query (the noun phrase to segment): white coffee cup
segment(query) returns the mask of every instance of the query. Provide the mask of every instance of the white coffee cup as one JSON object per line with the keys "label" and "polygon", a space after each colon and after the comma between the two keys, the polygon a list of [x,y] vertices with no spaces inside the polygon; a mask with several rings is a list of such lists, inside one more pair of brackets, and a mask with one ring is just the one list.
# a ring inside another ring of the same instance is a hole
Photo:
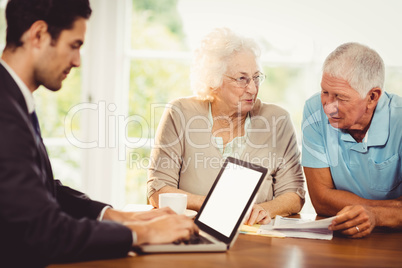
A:
{"label": "white coffee cup", "polygon": [[159,195],[159,208],[168,207],[169,207],[175,212],[178,214],[184,214],[186,210],[187,206],[187,196],[186,194],[178,193],[163,193]]}

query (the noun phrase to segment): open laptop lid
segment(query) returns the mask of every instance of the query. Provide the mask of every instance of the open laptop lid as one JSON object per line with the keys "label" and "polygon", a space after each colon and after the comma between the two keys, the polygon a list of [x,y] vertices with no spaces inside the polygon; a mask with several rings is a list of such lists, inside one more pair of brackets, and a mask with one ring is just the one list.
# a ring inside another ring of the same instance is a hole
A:
{"label": "open laptop lid", "polygon": [[217,239],[225,243],[229,246],[237,234],[238,229],[250,207],[262,183],[267,172],[266,168],[254,164],[230,157],[228,157],[220,171],[201,208],[194,221],[201,230],[211,235]]}

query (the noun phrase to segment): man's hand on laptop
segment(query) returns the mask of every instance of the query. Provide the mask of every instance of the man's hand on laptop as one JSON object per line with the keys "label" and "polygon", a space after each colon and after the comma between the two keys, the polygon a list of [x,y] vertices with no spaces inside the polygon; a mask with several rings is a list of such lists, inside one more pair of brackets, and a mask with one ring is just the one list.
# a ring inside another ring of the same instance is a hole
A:
{"label": "man's hand on laptop", "polygon": [[250,226],[256,224],[267,224],[271,221],[271,217],[269,212],[267,211],[261,206],[257,204],[254,204],[254,205],[251,212],[249,217],[245,222],[245,224],[250,225]]}
{"label": "man's hand on laptop", "polygon": [[149,220],[145,221],[129,222],[123,223],[132,230],[136,232],[137,236],[137,245],[146,244],[152,244],[169,243],[177,240],[184,239],[190,239],[190,234],[198,234],[199,230],[192,220],[184,215],[172,214],[174,215],[165,215]]}

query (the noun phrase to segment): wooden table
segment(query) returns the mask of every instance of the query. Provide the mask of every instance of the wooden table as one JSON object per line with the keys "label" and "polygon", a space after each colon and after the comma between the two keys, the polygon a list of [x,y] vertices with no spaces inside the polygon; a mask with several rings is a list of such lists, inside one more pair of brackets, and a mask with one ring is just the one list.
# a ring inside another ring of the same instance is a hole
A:
{"label": "wooden table", "polygon": [[366,267],[402,267],[402,232],[389,232],[377,230],[368,237],[361,239],[349,239],[336,236],[331,241],[290,238],[275,238],[240,234],[234,246],[225,253],[194,253],[142,255],[112,260],[97,261],[48,266],[48,268],[96,268],[101,268],[105,267],[116,268],[122,267],[127,268],[145,268],[149,267],[156,268],[206,267],[211,268],[217,267],[221,268],[226,267],[296,267]]}

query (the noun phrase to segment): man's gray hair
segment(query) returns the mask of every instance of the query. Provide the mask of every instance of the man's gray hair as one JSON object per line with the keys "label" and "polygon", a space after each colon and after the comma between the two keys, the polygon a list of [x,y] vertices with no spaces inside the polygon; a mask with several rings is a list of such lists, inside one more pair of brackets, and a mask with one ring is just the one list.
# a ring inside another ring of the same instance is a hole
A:
{"label": "man's gray hair", "polygon": [[333,52],[329,54],[324,63],[323,68],[323,72],[333,77],[334,77],[346,80],[352,88],[358,92],[362,98],[365,97],[370,90],[377,87],[383,90],[385,72],[384,63],[382,59],[376,51],[364,45],[357,43],[351,43],[353,42],[343,44],[336,48]]}
{"label": "man's gray hair", "polygon": [[238,35],[228,28],[217,28],[208,34],[202,41],[198,49],[195,50],[193,62],[190,77],[192,91],[200,98],[212,101],[211,91],[220,87],[223,81],[223,76],[227,70],[227,63],[234,54],[238,52],[249,51],[253,53],[258,63],[261,51],[257,43],[252,39]]}

